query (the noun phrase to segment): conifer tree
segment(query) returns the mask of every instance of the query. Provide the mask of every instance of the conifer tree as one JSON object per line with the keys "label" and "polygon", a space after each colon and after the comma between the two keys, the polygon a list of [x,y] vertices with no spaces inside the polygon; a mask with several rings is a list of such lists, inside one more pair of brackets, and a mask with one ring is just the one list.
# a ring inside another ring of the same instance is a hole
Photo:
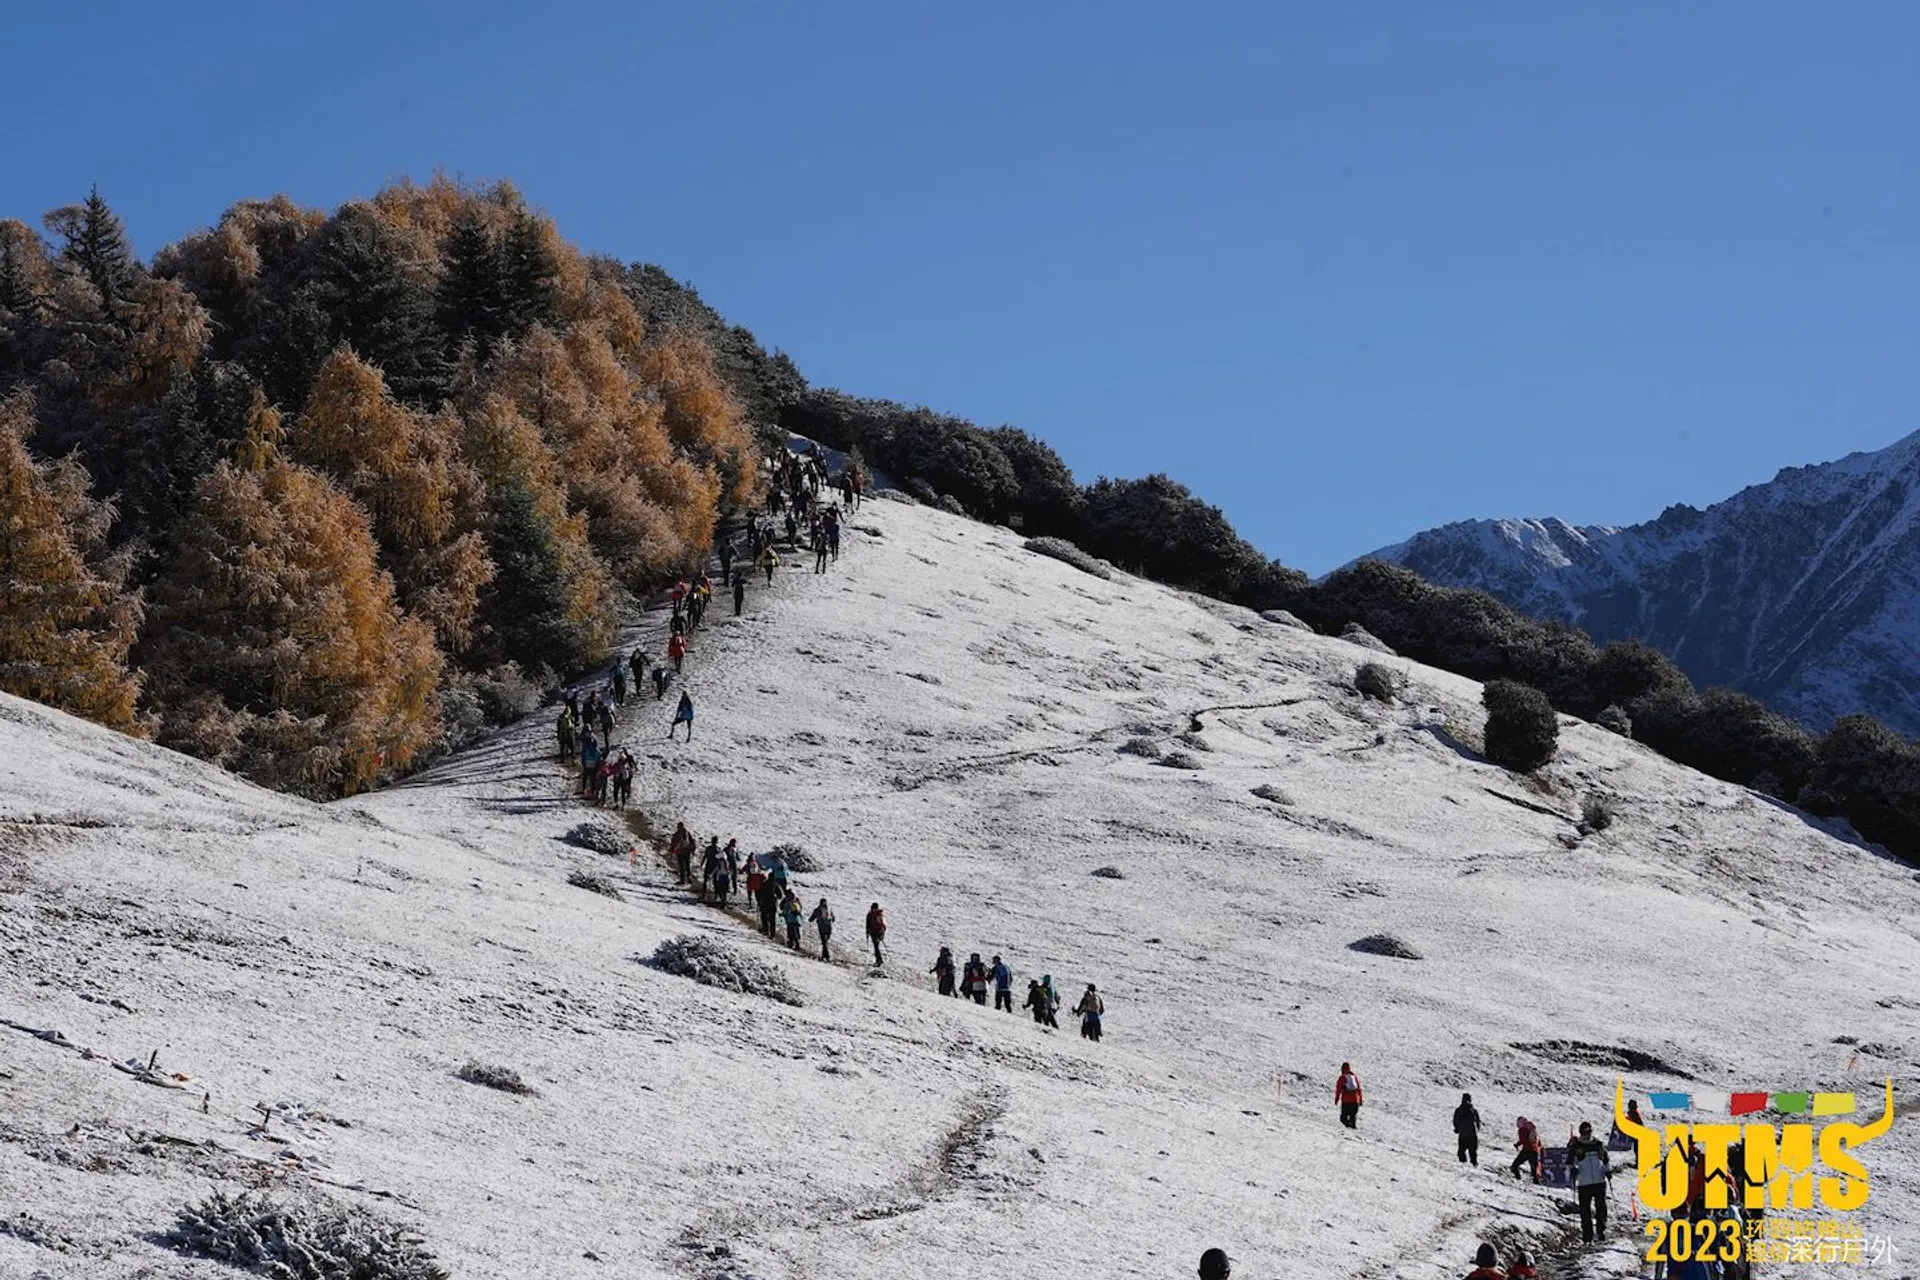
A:
{"label": "conifer tree", "polygon": [[86,473],[72,460],[51,467],[35,461],[24,443],[32,428],[30,405],[24,393],[0,401],[0,689],[121,729],[134,728],[138,680],[128,669],[127,658],[139,620],[138,600],[126,591],[124,562],[106,556],[105,538],[111,510],[88,499]]}
{"label": "conifer tree", "polygon": [[458,218],[440,247],[442,273],[438,296],[440,322],[454,351],[471,341],[479,359],[485,360],[495,342],[508,331],[508,306],[501,253],[478,217],[469,209]]}
{"label": "conifer tree", "polygon": [[60,240],[60,258],[91,285],[103,314],[113,318],[128,299],[141,271],[126,236],[123,224],[101,196],[96,185],[80,205],[64,207],[47,215],[46,225]]}
{"label": "conifer tree", "polygon": [[505,333],[517,337],[536,325],[553,326],[558,314],[558,267],[547,242],[545,226],[536,218],[523,209],[517,211],[503,236],[499,256],[505,308]]}
{"label": "conifer tree", "polygon": [[381,371],[394,394],[408,404],[433,405],[447,397],[452,372],[444,356],[432,290],[403,263],[392,237],[373,210],[350,205],[340,211],[326,233],[316,259],[313,299],[328,315],[336,341],[347,344]]}
{"label": "conifer tree", "polygon": [[166,571],[157,586],[147,665],[163,710],[162,739],[270,784],[325,796],[358,790],[408,762],[439,735],[436,688],[442,664],[426,626],[401,614],[363,513],[322,475],[284,460],[271,442],[272,420],[262,419],[246,450],[253,469],[222,461],[201,481],[192,517],[183,522]]}

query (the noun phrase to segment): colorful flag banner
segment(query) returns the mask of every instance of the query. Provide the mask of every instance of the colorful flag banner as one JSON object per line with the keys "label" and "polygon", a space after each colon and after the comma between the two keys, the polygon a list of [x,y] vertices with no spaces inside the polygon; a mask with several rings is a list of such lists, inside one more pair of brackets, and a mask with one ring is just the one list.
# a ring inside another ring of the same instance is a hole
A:
{"label": "colorful flag banner", "polygon": [[1766,1110],[1769,1094],[1765,1092],[1737,1092],[1731,1095],[1729,1114],[1736,1116],[1752,1114]]}
{"label": "colorful flag banner", "polygon": [[1812,1114],[1816,1116],[1828,1116],[1850,1114],[1855,1110],[1855,1099],[1853,1093],[1821,1092],[1814,1095],[1812,1101]]}
{"label": "colorful flag banner", "polygon": [[1780,1114],[1796,1115],[1808,1113],[1810,1102],[1810,1095],[1805,1092],[1791,1092],[1787,1093],[1774,1093],[1773,1098],[1773,1109]]}
{"label": "colorful flag banner", "polygon": [[1649,1094],[1650,1108],[1659,1111],[1689,1110],[1691,1106],[1691,1098],[1689,1094],[1673,1092],[1660,1092],[1656,1091]]}

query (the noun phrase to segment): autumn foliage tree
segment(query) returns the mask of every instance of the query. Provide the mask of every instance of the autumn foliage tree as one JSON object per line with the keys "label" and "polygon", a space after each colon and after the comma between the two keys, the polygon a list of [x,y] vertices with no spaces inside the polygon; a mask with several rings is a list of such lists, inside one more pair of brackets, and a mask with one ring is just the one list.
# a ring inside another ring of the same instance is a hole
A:
{"label": "autumn foliage tree", "polygon": [[270,441],[256,441],[252,468],[222,460],[201,482],[194,511],[156,588],[147,666],[164,708],[161,740],[226,765],[267,784],[321,795],[360,790],[389,771],[403,768],[439,736],[436,688],[443,665],[428,626],[402,613],[364,513],[324,475],[281,458]]}
{"label": "autumn foliage tree", "polygon": [[121,729],[133,729],[139,681],[126,664],[139,619],[138,598],[126,590],[125,562],[106,551],[110,509],[88,497],[88,477],[72,458],[56,464],[39,463],[24,444],[33,427],[28,397],[17,393],[0,402],[0,689]]}

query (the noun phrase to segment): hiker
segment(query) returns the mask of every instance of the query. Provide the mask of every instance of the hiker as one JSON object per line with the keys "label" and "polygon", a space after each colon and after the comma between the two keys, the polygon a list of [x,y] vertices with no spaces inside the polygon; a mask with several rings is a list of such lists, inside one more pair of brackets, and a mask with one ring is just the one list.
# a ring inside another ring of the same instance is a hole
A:
{"label": "hiker", "polygon": [[777,851],[760,855],[767,868],[770,879],[780,894],[784,895],[788,887],[790,871],[784,857]]}
{"label": "hiker", "polygon": [[1506,1280],[1506,1275],[1498,1268],[1496,1251],[1491,1244],[1482,1242],[1478,1247],[1475,1260],[1476,1268],[1468,1273],[1464,1280]]}
{"label": "hiker", "polygon": [[732,583],[731,570],[734,557],[734,547],[731,537],[722,538],[718,552],[718,557],[722,572],[722,586]]}
{"label": "hiker", "polygon": [[765,874],[762,867],[762,879],[755,891],[755,900],[759,910],[761,931],[770,938],[776,937],[776,920],[782,896],[780,889],[770,875]]}
{"label": "hiker", "polygon": [[656,663],[653,669],[652,677],[656,690],[656,701],[663,700],[664,692],[670,681],[671,675],[663,664]]}
{"label": "hiker", "polygon": [[963,970],[961,984],[963,993],[977,1004],[985,1005],[988,982],[986,966],[979,953],[972,953]]}
{"label": "hiker", "polygon": [[1581,1122],[1578,1129],[1578,1135],[1568,1144],[1567,1163],[1573,1174],[1581,1221],[1583,1241],[1590,1244],[1605,1233],[1607,1222],[1607,1194],[1610,1175],[1610,1159],[1604,1142],[1594,1137],[1591,1122]]}
{"label": "hiker", "polygon": [[994,1006],[996,1010],[1004,1010],[1011,1014],[1014,1010],[1011,991],[1013,978],[1011,970],[997,953],[993,958],[993,962],[990,972],[994,990]]}
{"label": "hiker", "polygon": [[734,616],[738,617],[742,615],[746,587],[745,574],[733,578],[733,587]]}
{"label": "hiker", "polygon": [[615,793],[616,805],[623,809],[627,807],[631,797],[632,786],[637,767],[636,761],[628,749],[622,747],[616,768],[615,779]]}
{"label": "hiker", "polygon": [[669,852],[674,856],[678,883],[682,885],[688,884],[691,879],[691,859],[696,846],[696,840],[682,821],[677,825],[669,843]]}
{"label": "hiker", "polygon": [[1031,979],[1026,999],[1022,1007],[1032,1009],[1035,1025],[1046,1026],[1051,1013],[1051,1006],[1047,995],[1037,979]]}
{"label": "hiker", "polygon": [[810,921],[814,923],[819,934],[821,946],[821,958],[824,962],[830,959],[829,942],[834,920],[833,912],[824,896],[809,916]]}
{"label": "hiker", "polygon": [[613,757],[610,749],[604,754],[596,771],[594,793],[594,802],[602,807],[606,804],[617,768],[617,763]]}
{"label": "hiker", "polygon": [[1351,1129],[1357,1129],[1357,1114],[1364,1101],[1361,1083],[1350,1062],[1343,1062],[1336,1084],[1336,1100],[1339,1106],[1340,1124]]}
{"label": "hiker", "polygon": [[611,674],[611,680],[613,695],[613,700],[616,705],[624,705],[627,695],[627,668],[624,662],[616,660],[612,665]]}
{"label": "hiker", "polygon": [[1229,1280],[1231,1273],[1231,1263],[1227,1254],[1219,1248],[1209,1248],[1203,1254],[1200,1261],[1198,1274],[1201,1280]]}
{"label": "hiker", "polygon": [[837,519],[828,524],[828,545],[831,558],[837,562],[841,544],[841,526]]}
{"label": "hiker", "polygon": [[1538,1273],[1532,1264],[1529,1256],[1524,1249],[1515,1249],[1514,1260],[1507,1270],[1507,1280],[1538,1280]]}
{"label": "hiker", "polygon": [[827,542],[817,528],[812,539],[815,551],[815,574],[823,574],[827,572],[829,557]]}
{"label": "hiker", "polygon": [[690,743],[694,717],[694,706],[689,693],[683,690],[669,732],[669,740],[673,739],[675,731],[680,724],[685,723],[687,730],[686,741]]}
{"label": "hiker", "polygon": [[570,711],[563,708],[558,719],[557,728],[560,756],[562,760],[571,760],[575,753],[576,747],[574,719]]}
{"label": "hiker", "polygon": [[958,995],[955,984],[955,965],[953,956],[949,947],[943,945],[930,972],[936,974],[939,996],[953,996]]}
{"label": "hiker", "polygon": [[676,612],[670,620],[670,636],[684,636],[689,629],[687,617],[683,614]]}
{"label": "hiker", "polygon": [[1470,1093],[1463,1093],[1460,1104],[1453,1114],[1453,1127],[1458,1139],[1457,1160],[1477,1167],[1478,1136],[1482,1119],[1473,1104]]}
{"label": "hiker", "polygon": [[705,902],[708,898],[721,862],[721,853],[718,839],[716,835],[711,837],[702,854],[701,900]]}
{"label": "hiker", "polygon": [[637,645],[628,659],[631,676],[631,685],[637,698],[647,668],[647,660],[644,649]]}
{"label": "hiker", "polygon": [[688,594],[688,584],[684,576],[677,580],[671,592],[671,599],[673,615],[677,618],[681,613]]}
{"label": "hiker", "polygon": [[684,658],[687,651],[687,644],[684,635],[680,633],[675,633],[670,638],[666,650],[667,656],[676,674],[682,671]]}
{"label": "hiker", "polygon": [[1082,1017],[1081,1033],[1083,1037],[1098,1043],[1102,1037],[1102,1020],[1104,1013],[1104,1002],[1097,992],[1096,986],[1090,983],[1074,1012]]}
{"label": "hiker", "polygon": [[879,967],[884,963],[882,949],[886,931],[885,914],[879,903],[873,902],[866,916],[865,927],[866,935],[873,949],[875,966]]}
{"label": "hiker", "polygon": [[1518,1153],[1510,1166],[1510,1171],[1517,1180],[1521,1167],[1527,1164],[1531,1169],[1533,1183],[1538,1184],[1541,1180],[1541,1141],[1536,1126],[1527,1117],[1519,1116],[1516,1122],[1517,1135],[1515,1145]]}
{"label": "hiker", "polygon": [[803,905],[793,890],[788,890],[779,907],[787,928],[787,945],[797,952],[800,948],[800,934],[804,911]]}
{"label": "hiker", "polygon": [[1057,1013],[1063,1002],[1049,974],[1042,976],[1041,983],[1047,1002],[1046,1025],[1053,1029],[1059,1029]]}
{"label": "hiker", "polygon": [[764,571],[766,582],[770,587],[775,569],[779,563],[779,558],[770,541],[762,549],[755,561],[757,567]]}
{"label": "hiker", "polygon": [[565,693],[563,701],[567,712],[578,724],[581,718],[579,701],[577,692],[570,690]]}
{"label": "hiker", "polygon": [[601,756],[599,744],[590,728],[581,736],[580,751],[581,779],[578,793],[582,798],[591,795]]}
{"label": "hiker", "polygon": [[599,704],[599,718],[602,741],[607,743],[610,750],[614,723],[611,699],[602,699]]}

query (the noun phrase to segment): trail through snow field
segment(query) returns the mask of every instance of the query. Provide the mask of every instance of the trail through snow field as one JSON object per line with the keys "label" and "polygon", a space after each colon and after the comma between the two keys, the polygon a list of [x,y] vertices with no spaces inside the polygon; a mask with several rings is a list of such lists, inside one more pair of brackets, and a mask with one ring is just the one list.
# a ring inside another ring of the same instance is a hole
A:
{"label": "trail through snow field", "polygon": [[[684,894],[646,848],[634,865],[559,842],[590,811],[573,799],[546,712],[385,792],[321,807],[265,792],[195,762],[7,697],[0,706],[0,1018],[94,1049],[100,1060],[0,1026],[0,1220],[0,1278],[234,1275],[154,1243],[183,1202],[236,1183],[334,1197],[416,1226],[456,1277],[804,1278],[1183,1276],[1217,1243],[1245,1276],[1459,1276],[1484,1233],[1563,1249],[1569,1197],[1505,1179],[1514,1115],[1534,1116],[1551,1143],[1584,1118],[1604,1133],[1616,1069],[1573,1062],[1549,1040],[1632,1050],[1666,1067],[1625,1073],[1629,1089],[1872,1089],[1888,1074],[1909,1109],[1920,1092],[1920,885],[1911,869],[1836,837],[1792,811],[1572,720],[1539,787],[1473,757],[1481,716],[1474,682],[1390,658],[1409,684],[1393,706],[1361,700],[1348,683],[1370,652],[1121,574],[1106,582],[1024,549],[1016,533],[883,501],[852,516],[841,560],[823,577],[803,552],[750,594],[745,618],[717,598],[687,663],[698,714],[691,744],[665,742],[675,695],[629,701],[616,736],[641,758],[635,808],[755,850],[797,841],[825,867],[796,880],[805,903],[833,902],[836,965],[777,946]],[[928,968],[939,945],[1007,958],[1017,983],[1050,972],[1069,1008],[1092,981],[1108,1002],[1104,1043],[934,994]],[[708,932],[785,968],[806,1001],[798,1008],[702,986],[638,964],[665,937]],[[1920,1256],[1920,1132],[1910,1111],[1865,1156],[1875,1187],[1862,1224],[1902,1245],[1894,1276]],[[1641,1247],[1617,1177],[1610,1241],[1556,1274],[1634,1274]],[[1456,1164],[1448,1117],[1465,1090],[1486,1118],[1479,1171]],[[1359,1131],[1339,1128],[1331,1092],[1344,1059],[1366,1082]],[[455,1077],[469,1060],[516,1069],[539,1092],[515,1097]],[[889,963],[871,969],[860,920],[876,899],[889,913]],[[106,1064],[155,1053],[186,1087],[161,1089]],[[1616,797],[1612,828],[1573,840],[1582,798]],[[1420,961],[1362,954],[1348,944],[1385,931],[1411,944]],[[567,884],[582,869],[618,886],[618,901]],[[665,618],[651,613],[632,634],[658,648]],[[259,1129],[257,1105],[295,1104]],[[1119,750],[1144,737],[1163,760]]]}

